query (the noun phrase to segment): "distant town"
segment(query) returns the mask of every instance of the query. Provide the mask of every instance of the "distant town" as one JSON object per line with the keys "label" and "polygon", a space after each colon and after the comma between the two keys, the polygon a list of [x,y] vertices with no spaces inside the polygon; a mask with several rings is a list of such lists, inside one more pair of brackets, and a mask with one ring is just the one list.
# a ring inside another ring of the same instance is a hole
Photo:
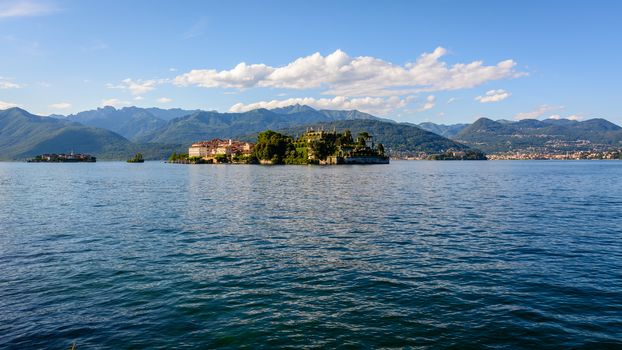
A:
{"label": "distant town", "polygon": [[486,156],[491,160],[618,160],[622,159],[622,150],[615,150],[613,151],[580,151],[561,153],[563,154],[555,153],[532,153],[518,152],[512,153],[512,152],[493,154]]}

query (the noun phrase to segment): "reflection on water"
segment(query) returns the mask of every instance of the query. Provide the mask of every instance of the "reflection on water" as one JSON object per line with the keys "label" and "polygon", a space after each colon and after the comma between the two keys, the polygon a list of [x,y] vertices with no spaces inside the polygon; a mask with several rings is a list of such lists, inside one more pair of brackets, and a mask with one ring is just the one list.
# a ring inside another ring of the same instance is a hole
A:
{"label": "reflection on water", "polygon": [[622,315],[622,255],[619,220],[622,209],[622,188],[615,180],[622,176],[621,162],[395,162],[387,166],[189,166],[158,163],[32,164],[0,162],[0,347],[63,348],[75,341],[82,348],[278,347],[466,347],[551,348],[620,346]]}

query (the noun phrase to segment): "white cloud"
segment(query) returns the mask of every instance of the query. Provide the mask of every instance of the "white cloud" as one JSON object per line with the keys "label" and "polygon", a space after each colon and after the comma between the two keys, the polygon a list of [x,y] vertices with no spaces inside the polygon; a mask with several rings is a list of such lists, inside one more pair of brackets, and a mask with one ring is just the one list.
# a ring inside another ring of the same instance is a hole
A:
{"label": "white cloud", "polygon": [[548,119],[558,120],[565,119],[576,121],[583,119],[583,116],[575,114],[565,117],[565,118],[558,114],[556,114],[548,117]]}
{"label": "white cloud", "polygon": [[24,87],[24,85],[16,83],[14,83],[12,78],[8,78],[0,76],[0,89],[18,89]]}
{"label": "white cloud", "polygon": [[58,9],[50,4],[31,0],[12,0],[0,2],[0,18],[22,17],[26,17],[44,15],[58,11]]}
{"label": "white cloud", "polygon": [[323,98],[317,99],[312,97],[298,98],[292,98],[281,100],[262,101],[248,104],[238,103],[232,106],[229,110],[231,112],[243,112],[255,109],[262,108],[270,109],[284,107],[298,104],[310,106],[317,109],[328,109],[351,110],[355,109],[361,111],[377,115],[385,115],[397,109],[406,106],[410,98],[403,99],[396,97],[383,98],[377,97],[349,98],[341,96],[337,96],[333,98]]}
{"label": "white cloud", "polygon": [[446,103],[449,104],[450,104],[456,101],[458,98],[454,97],[452,97],[448,99]]}
{"label": "white cloud", "polygon": [[475,97],[475,100],[480,102],[481,103],[499,102],[507,98],[511,95],[510,93],[502,89],[497,89],[499,90],[490,90],[486,92],[484,96],[479,96]]}
{"label": "white cloud", "polygon": [[162,103],[169,103],[173,101],[171,98],[164,97],[160,97],[162,98],[157,99],[157,102]]}
{"label": "white cloud", "polygon": [[16,89],[21,88],[24,86],[22,85],[8,81],[4,81],[0,80],[0,89]]}
{"label": "white cloud", "polygon": [[133,99],[136,101],[140,101],[144,100],[144,97],[140,96],[135,96]]}
{"label": "white cloud", "polygon": [[50,108],[55,109],[68,109],[72,107],[73,106],[69,103],[65,102],[59,102],[61,103],[57,103],[49,105]]}
{"label": "white cloud", "polygon": [[446,50],[440,46],[431,53],[424,53],[415,62],[399,65],[369,56],[350,57],[340,49],[326,56],[316,53],[309,56],[299,58],[284,66],[274,67],[263,64],[254,64],[240,63],[231,70],[197,69],[176,77],[173,83],[179,86],[189,86],[194,85],[209,88],[235,88],[242,89],[256,87],[299,89],[325,89],[324,94],[343,96],[391,96],[404,95],[424,91],[452,90],[469,88],[494,80],[518,77],[525,74],[515,71],[516,63],[512,60],[502,61],[492,66],[485,66],[482,61],[449,65],[439,59],[446,54]]}
{"label": "white cloud", "polygon": [[114,98],[110,98],[112,99],[105,99],[101,101],[101,106],[106,106],[119,107],[126,106],[130,105],[130,102],[121,100]]}
{"label": "white cloud", "polygon": [[424,105],[416,111],[419,112],[425,111],[431,109],[435,106],[436,98],[434,95],[429,95],[426,99],[426,101]]}
{"label": "white cloud", "polygon": [[107,84],[106,87],[113,89],[120,89],[129,91],[133,95],[142,95],[146,93],[155,89],[156,85],[160,84],[165,82],[165,80],[157,80],[153,79],[149,80],[140,80],[142,79],[135,80],[128,78],[123,80],[117,85],[111,84]]}
{"label": "white cloud", "polygon": [[15,107],[19,107],[20,105],[14,103],[8,102],[0,101],[0,110],[3,110]]}
{"label": "white cloud", "polygon": [[545,104],[538,107],[532,111],[526,112],[517,113],[514,117],[515,120],[530,119],[537,119],[543,116],[548,113],[558,111],[564,108],[563,106],[554,106]]}

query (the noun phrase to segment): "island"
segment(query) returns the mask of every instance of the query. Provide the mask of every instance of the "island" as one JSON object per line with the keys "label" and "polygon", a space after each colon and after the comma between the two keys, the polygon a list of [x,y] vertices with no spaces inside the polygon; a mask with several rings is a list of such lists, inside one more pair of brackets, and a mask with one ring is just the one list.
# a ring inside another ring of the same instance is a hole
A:
{"label": "island", "polygon": [[133,158],[127,160],[127,163],[144,163],[144,159],[141,153],[137,153]]}
{"label": "island", "polygon": [[426,160],[488,160],[487,156],[482,152],[478,150],[454,151],[450,150],[440,154],[435,154],[427,156]]}
{"label": "island", "polygon": [[305,133],[295,138],[270,130],[259,133],[255,144],[247,142],[232,140],[227,141],[218,139],[194,143],[189,147],[188,154],[179,154],[173,153],[169,159],[169,163],[200,164],[220,164],[224,163],[243,164],[310,164],[327,165],[350,164],[389,164],[389,157],[385,155],[384,147],[381,143],[375,144],[371,135],[366,132],[359,133],[355,140],[349,130],[339,133],[335,130],[329,131],[308,129]]}
{"label": "island", "polygon": [[96,157],[86,154],[75,153],[71,152],[70,154],[46,154],[38,155],[33,158],[26,160],[30,163],[49,162],[55,163],[80,162],[96,162]]}

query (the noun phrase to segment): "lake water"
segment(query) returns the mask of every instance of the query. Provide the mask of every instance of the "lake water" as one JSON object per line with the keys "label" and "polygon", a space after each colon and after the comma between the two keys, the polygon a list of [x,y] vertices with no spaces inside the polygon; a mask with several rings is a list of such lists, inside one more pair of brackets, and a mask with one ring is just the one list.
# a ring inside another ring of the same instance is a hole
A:
{"label": "lake water", "polygon": [[516,161],[460,162],[394,161],[389,165],[361,166],[245,166],[102,162],[91,164],[46,164],[0,163],[0,348],[33,349],[67,349],[75,341],[78,349],[117,348],[330,348],[484,348],[497,349],[622,348],[622,161]]}

